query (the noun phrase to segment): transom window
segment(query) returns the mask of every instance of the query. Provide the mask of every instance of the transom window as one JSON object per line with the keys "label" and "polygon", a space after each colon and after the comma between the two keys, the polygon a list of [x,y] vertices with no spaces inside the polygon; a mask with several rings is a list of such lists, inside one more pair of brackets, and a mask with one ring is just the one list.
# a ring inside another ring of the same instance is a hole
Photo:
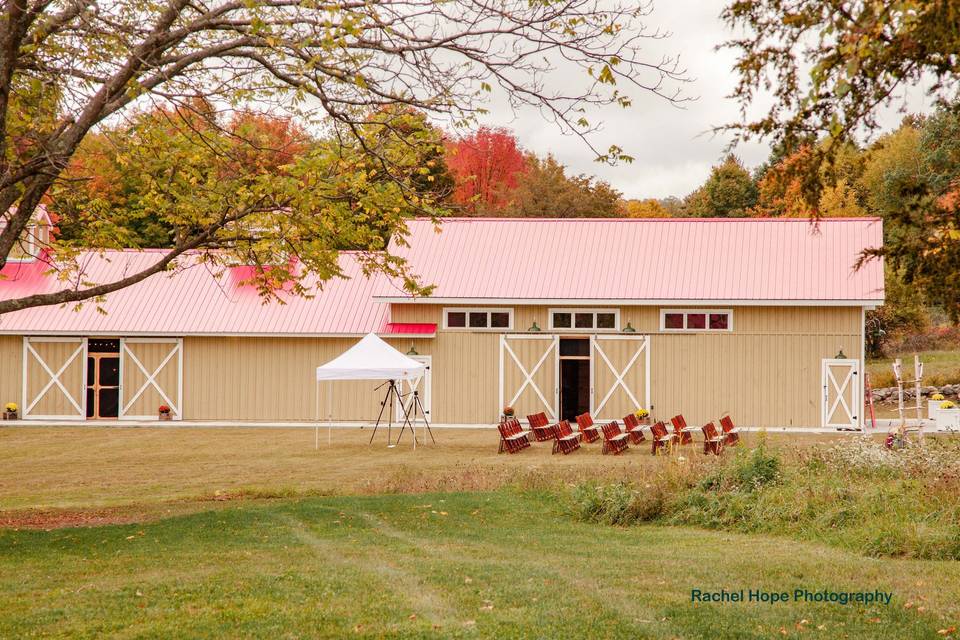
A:
{"label": "transom window", "polygon": [[443,313],[444,321],[443,325],[444,329],[489,330],[511,330],[513,326],[513,310],[509,308],[444,308]]}
{"label": "transom window", "polygon": [[672,309],[662,309],[660,314],[662,331],[732,331],[732,309],[715,310],[693,309],[688,310]]}
{"label": "transom window", "polygon": [[568,330],[572,331],[581,330],[604,331],[619,331],[619,309],[549,309],[549,330]]}

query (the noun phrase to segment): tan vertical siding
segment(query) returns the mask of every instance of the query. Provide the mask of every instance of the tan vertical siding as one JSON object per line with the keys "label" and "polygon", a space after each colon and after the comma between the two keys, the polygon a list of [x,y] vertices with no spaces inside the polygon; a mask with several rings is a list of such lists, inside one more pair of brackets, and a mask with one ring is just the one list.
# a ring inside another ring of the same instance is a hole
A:
{"label": "tan vertical siding", "polygon": [[[672,333],[659,331],[660,307],[621,307],[621,328],[629,322],[639,333],[651,335],[651,399],[656,416],[666,418],[682,411],[691,424],[702,423],[728,411],[738,423],[754,426],[820,426],[821,359],[834,357],[841,348],[850,358],[861,358],[861,309],[857,307],[733,307],[733,331],[720,333]],[[496,407],[499,390],[497,336],[487,332],[443,331],[441,327],[429,347],[434,357],[434,414],[436,420],[456,422],[487,422],[495,419],[495,413],[486,407]],[[442,327],[442,305],[414,305],[393,304],[392,317],[396,322],[434,322]],[[514,332],[524,332],[534,321],[548,334],[548,306],[514,306]],[[633,408],[627,395],[618,389],[602,412],[605,418],[619,418]],[[604,363],[594,364],[596,403],[613,383],[613,374]],[[448,371],[465,361],[471,364],[470,377],[481,384],[464,385]],[[644,385],[641,367],[627,378],[635,397],[643,403]],[[470,396],[469,407],[446,407],[439,399],[449,394],[460,400]],[[630,350],[621,346],[610,348],[621,371]],[[529,410],[520,399],[515,407],[521,416]],[[690,305],[670,308],[717,308]]]}
{"label": "tan vertical siding", "polygon": [[[650,336],[651,398],[655,415],[664,419],[682,411],[691,424],[699,424],[728,411],[738,423],[753,426],[820,426],[821,359],[834,357],[840,348],[851,358],[861,357],[861,308],[734,307],[732,332],[683,334],[659,332],[660,307],[621,307],[621,327],[629,323],[641,334]],[[183,345],[183,418],[203,420],[313,420],[316,415],[315,367],[339,355],[359,338],[295,338],[185,337]],[[388,341],[405,353],[412,345],[419,354],[432,356],[432,418],[440,423],[493,423],[499,412],[500,366],[500,333],[492,331],[444,331],[441,327],[434,339],[393,338]],[[333,416],[347,420],[375,419],[382,394],[375,382],[338,382],[334,383]],[[547,306],[514,306],[514,332],[524,333],[534,321],[541,327],[543,340],[511,341],[528,370],[541,356],[549,338]],[[0,402],[20,401],[22,337],[0,337]],[[395,322],[435,322],[442,326],[441,305],[395,305],[391,313]],[[635,351],[636,340],[600,342],[615,368],[621,371]],[[620,388],[608,400],[601,417],[618,419],[636,406]],[[534,377],[549,402],[553,402],[555,367],[551,356]],[[613,385],[614,375],[604,363],[594,362],[595,402]],[[639,403],[645,402],[643,357],[624,379]],[[162,399],[149,388],[129,413],[152,416]],[[151,373],[168,344],[149,347],[131,343]],[[514,405],[520,416],[542,409],[541,400],[528,387]],[[137,369],[124,363],[124,395],[133,394],[145,379]],[[507,402],[523,380],[508,356],[505,366]],[[35,408],[34,413],[68,412],[59,390],[51,390],[48,404]],[[82,363],[78,360],[65,378],[78,394],[82,392]],[[49,377],[32,364],[29,391],[36,393]],[[166,390],[176,388],[172,365],[158,379]],[[327,415],[327,384],[320,387],[321,415]],[[69,343],[41,349],[70,349]]]}

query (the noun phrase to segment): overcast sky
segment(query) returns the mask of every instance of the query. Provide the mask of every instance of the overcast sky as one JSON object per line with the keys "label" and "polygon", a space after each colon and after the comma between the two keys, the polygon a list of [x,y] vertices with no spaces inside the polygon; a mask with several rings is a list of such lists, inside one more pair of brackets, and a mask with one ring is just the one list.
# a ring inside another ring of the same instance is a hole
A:
{"label": "overcast sky", "polygon": [[[723,153],[728,140],[710,134],[710,127],[739,119],[738,103],[726,98],[737,83],[732,71],[735,55],[731,50],[715,50],[716,46],[732,35],[718,16],[726,2],[719,0],[655,0],[654,10],[647,23],[672,33],[669,39],[649,42],[647,58],[656,62],[662,54],[679,55],[692,81],[683,92],[698,99],[678,108],[653,95],[636,93],[633,108],[611,107],[599,112],[605,128],[595,136],[596,147],[602,150],[616,143],[636,159],[633,163],[610,167],[594,162],[589,149],[577,138],[560,135],[556,127],[533,112],[522,112],[515,117],[508,108],[495,104],[483,123],[493,126],[506,126],[512,129],[524,147],[542,155],[551,152],[574,173],[593,174],[609,182],[628,198],[684,196],[702,184]],[[749,168],[764,161],[770,153],[766,143],[738,147],[736,152]],[[892,109],[884,121],[894,126],[903,116]],[[924,101],[921,93],[909,102],[913,110],[922,109]]]}

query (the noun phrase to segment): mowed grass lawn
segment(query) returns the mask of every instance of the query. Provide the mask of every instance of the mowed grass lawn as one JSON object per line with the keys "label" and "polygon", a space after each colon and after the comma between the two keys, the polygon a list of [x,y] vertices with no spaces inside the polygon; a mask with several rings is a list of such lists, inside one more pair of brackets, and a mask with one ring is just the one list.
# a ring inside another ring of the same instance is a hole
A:
{"label": "mowed grass lawn", "polygon": [[[0,531],[0,637],[235,637],[600,638],[763,638],[792,636],[830,638],[936,638],[960,600],[960,567],[955,563],[870,559],[831,548],[763,537],[648,526],[619,528],[575,522],[547,495],[505,489],[494,492],[316,498],[235,503],[228,508],[185,515],[145,524],[42,531]],[[690,604],[691,588],[791,590],[797,588],[843,590],[883,589],[895,593],[891,606],[819,604]]]}
{"label": "mowed grass lawn", "polygon": [[[577,521],[562,498],[562,486],[588,478],[637,480],[677,462],[650,456],[647,447],[617,457],[601,456],[595,444],[569,457],[551,456],[546,442],[515,456],[496,455],[496,431],[437,431],[438,447],[386,449],[383,437],[368,447],[369,430],[334,430],[332,445],[313,449],[313,431],[300,429],[18,428],[0,429],[0,637],[192,637],[737,638],[803,637],[894,638],[954,637],[950,629],[960,621],[960,563],[867,557],[852,550],[778,537],[648,525],[620,527]],[[775,604],[691,604],[691,589],[720,590],[892,591],[892,604],[868,606],[788,602]],[[850,437],[769,435],[767,446],[787,448]],[[760,436],[747,433],[748,447]]]}

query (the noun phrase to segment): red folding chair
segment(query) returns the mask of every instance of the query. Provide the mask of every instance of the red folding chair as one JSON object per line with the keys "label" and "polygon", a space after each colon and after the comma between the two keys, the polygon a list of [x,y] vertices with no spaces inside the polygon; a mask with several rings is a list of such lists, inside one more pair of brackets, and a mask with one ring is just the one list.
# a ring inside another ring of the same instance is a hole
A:
{"label": "red folding chair", "polygon": [[666,451],[668,454],[677,440],[677,436],[668,432],[666,425],[661,420],[651,426],[652,442],[652,454],[656,455]]}
{"label": "red folding chair", "polygon": [[687,424],[682,414],[678,414],[671,419],[675,434],[678,438],[678,444],[683,445],[691,444],[693,441],[693,437],[691,431],[687,430]]}
{"label": "red folding chair", "polygon": [[555,436],[555,432],[544,412],[539,413],[527,416],[528,423],[536,441],[540,442],[553,439]]}
{"label": "red folding chair", "polygon": [[630,435],[630,439],[633,444],[640,444],[646,440],[645,436],[643,432],[644,425],[642,425],[635,414],[631,413],[623,417],[625,431]]}
{"label": "red folding chair", "polygon": [[552,452],[554,454],[560,452],[566,455],[580,448],[581,433],[572,431],[569,421],[563,420],[550,428],[554,431],[554,440]]}
{"label": "red folding chair", "polygon": [[601,438],[601,433],[599,428],[595,425],[593,420],[589,413],[586,413],[576,416],[578,427],[585,441],[589,443],[594,442]]}
{"label": "red folding chair", "polygon": [[616,421],[612,421],[602,426],[604,442],[603,442],[602,455],[611,452],[615,455],[620,454],[628,448],[629,440],[629,436],[626,432],[622,432]]}
{"label": "red folding chair", "polygon": [[498,428],[500,435],[500,444],[498,454],[506,451],[511,454],[516,453],[526,448],[531,446],[528,436],[528,432],[522,430],[518,421],[512,419],[498,424]]}
{"label": "red folding chair", "polygon": [[720,455],[724,445],[725,435],[718,431],[717,427],[713,422],[709,422],[701,428],[704,436],[704,444],[703,451],[704,455],[711,453],[716,455]]}
{"label": "red folding chair", "polygon": [[723,431],[726,446],[735,446],[740,442],[739,429],[735,426],[728,414],[727,415],[720,418],[720,424]]}

